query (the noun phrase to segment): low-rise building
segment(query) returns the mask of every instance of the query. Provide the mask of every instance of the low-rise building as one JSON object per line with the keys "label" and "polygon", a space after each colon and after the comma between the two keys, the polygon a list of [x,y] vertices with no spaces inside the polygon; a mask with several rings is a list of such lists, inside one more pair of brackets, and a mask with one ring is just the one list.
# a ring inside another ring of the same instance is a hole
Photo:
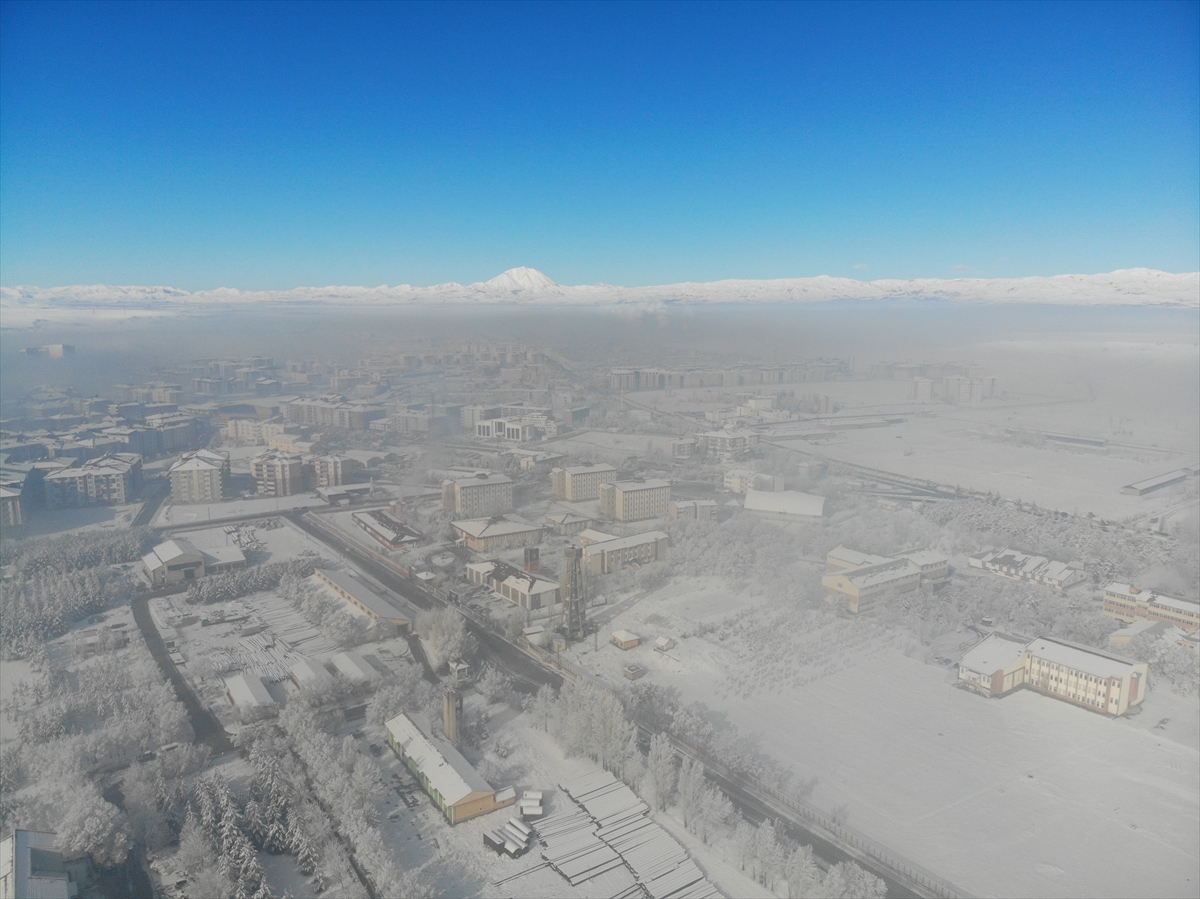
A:
{"label": "low-rise building", "polygon": [[450,742],[435,736],[421,716],[402,713],[386,722],[388,745],[414,776],[451,825],[515,804],[515,791],[508,789],[497,793]]}
{"label": "low-rise building", "polygon": [[703,432],[698,437],[698,449],[703,454],[730,460],[742,458],[758,447],[760,435],[754,431],[728,430]]}
{"label": "low-rise building", "polygon": [[888,561],[889,557],[858,551],[843,545],[839,545],[827,553],[826,564],[826,572],[831,573],[842,570],[857,568],[864,565],[879,564]]}
{"label": "low-rise building", "polygon": [[778,492],[783,490],[783,478],[743,469],[734,468],[724,472],[724,484],[725,488],[735,493],[744,494],[751,490],[757,490],[765,492]]}
{"label": "low-rise building", "polygon": [[474,518],[502,514],[513,509],[513,483],[511,479],[501,474],[479,471],[473,477],[444,480],[442,487],[443,508],[459,516]]}
{"label": "low-rise building", "polygon": [[289,677],[299,689],[314,689],[318,690],[332,685],[335,680],[324,665],[306,658],[302,658],[292,666],[289,672]]}
{"label": "low-rise building", "polygon": [[228,455],[202,449],[186,454],[169,469],[172,503],[178,505],[220,502],[230,497],[231,464]]}
{"label": "low-rise building", "polygon": [[709,500],[684,500],[676,501],[672,500],[668,507],[669,517],[673,520],[687,519],[706,520],[716,520],[717,502]]}
{"label": "low-rise building", "polygon": [[355,652],[339,652],[330,659],[340,674],[356,683],[369,683],[380,678],[380,673],[359,654]]}
{"label": "low-rise building", "polygon": [[157,586],[200,579],[205,576],[204,556],[191,542],[180,537],[160,544],[142,558],[144,569],[152,585]]}
{"label": "low-rise building", "polygon": [[617,478],[617,471],[615,467],[605,464],[586,463],[578,465],[553,469],[551,473],[552,488],[555,498],[567,502],[578,502],[598,499],[601,485],[615,482]]}
{"label": "low-rise building", "polygon": [[554,529],[555,533],[560,536],[568,536],[576,534],[589,527],[592,522],[590,518],[573,512],[565,511],[548,514],[545,520],[546,525]]}
{"label": "low-rise building", "polygon": [[587,544],[583,548],[583,562],[585,570],[595,575],[605,574],[619,570],[631,564],[644,564],[664,558],[669,544],[668,535],[662,531],[655,530],[646,533]]}
{"label": "low-rise building", "polygon": [[665,517],[670,503],[670,483],[660,479],[637,479],[603,484],[599,488],[599,503],[601,517],[622,521],[635,521]]}
{"label": "low-rise building", "polygon": [[352,519],[355,525],[364,530],[380,543],[392,551],[420,545],[426,541],[424,535],[385,510],[365,510],[353,513]]}
{"label": "low-rise building", "polygon": [[22,526],[24,516],[21,501],[21,485],[5,484],[0,487],[0,527],[15,529]]}
{"label": "low-rise building", "polygon": [[398,628],[403,631],[411,631],[412,627],[411,619],[382,597],[361,582],[344,572],[328,569],[317,569],[315,573],[318,580],[325,586],[370,618]]}
{"label": "low-rise building", "polygon": [[627,650],[635,648],[640,644],[640,636],[626,630],[621,629],[612,633],[610,637],[610,642],[622,650]]}
{"label": "low-rise building", "polygon": [[225,679],[225,683],[227,696],[232,704],[243,709],[250,709],[274,706],[275,702],[261,678],[255,674],[244,672],[229,678]]}
{"label": "low-rise building", "polygon": [[988,697],[1001,696],[1022,686],[1096,712],[1116,716],[1125,714],[1144,700],[1148,663],[1057,638],[1039,637],[1029,642],[994,633],[965,655],[959,663],[959,684]]}
{"label": "low-rise building", "polygon": [[1000,550],[969,556],[969,566],[1010,578],[1035,582],[1062,591],[1086,581],[1086,574],[1071,564],[1007,548]]}
{"label": "low-rise building", "polygon": [[471,551],[483,553],[500,552],[504,550],[539,545],[542,540],[543,530],[541,526],[523,520],[514,516],[495,516],[488,518],[461,520],[452,522],[452,527],[458,539],[462,540]]}
{"label": "low-rise building", "polygon": [[1190,631],[1200,627],[1200,604],[1148,590],[1142,590],[1129,584],[1113,583],[1105,587],[1103,610],[1106,615],[1127,623],[1132,623],[1140,620],[1159,621]]}
{"label": "low-rise building", "polygon": [[468,578],[472,584],[490,587],[496,595],[525,610],[530,618],[546,617],[559,610],[561,593],[559,583],[530,572],[526,572],[500,560],[491,560],[486,562],[470,563],[466,566]]}
{"label": "low-rise building", "polygon": [[826,592],[826,600],[831,603],[842,603],[849,613],[856,614],[871,610],[881,596],[892,593],[908,592],[918,588],[921,580],[921,569],[908,559],[901,558],[834,572],[822,576],[822,585]]}
{"label": "low-rise building", "polygon": [[796,491],[784,491],[772,492],[748,489],[742,507],[747,511],[767,520],[786,521],[809,521],[824,517],[825,497]]}

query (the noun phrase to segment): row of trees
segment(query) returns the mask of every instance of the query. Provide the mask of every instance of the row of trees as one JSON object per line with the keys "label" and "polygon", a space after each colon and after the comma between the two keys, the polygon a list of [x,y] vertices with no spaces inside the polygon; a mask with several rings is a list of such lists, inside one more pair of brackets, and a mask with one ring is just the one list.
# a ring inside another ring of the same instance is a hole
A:
{"label": "row of trees", "polygon": [[468,633],[463,615],[451,606],[419,612],[415,624],[415,630],[422,638],[431,666],[436,670],[449,661],[456,659],[472,659],[479,648],[474,636]]}
{"label": "row of trees", "polygon": [[65,573],[137,561],[151,548],[155,539],[154,532],[147,528],[134,528],[125,530],[98,530],[12,542],[0,549],[0,559],[12,575],[19,578],[31,577],[44,572]]}
{"label": "row of trees", "polygon": [[206,604],[237,599],[251,594],[277,589],[288,575],[301,578],[309,576],[320,563],[319,559],[312,556],[304,556],[297,559],[256,566],[203,578],[190,585],[185,600],[190,604]]}
{"label": "row of trees", "polygon": [[369,620],[360,615],[351,614],[340,599],[335,599],[326,591],[313,583],[310,577],[312,570],[319,566],[310,560],[303,565],[294,567],[285,573],[278,586],[278,593],[303,615],[308,622],[325,636],[339,646],[351,646],[359,644],[368,638],[372,627]]}

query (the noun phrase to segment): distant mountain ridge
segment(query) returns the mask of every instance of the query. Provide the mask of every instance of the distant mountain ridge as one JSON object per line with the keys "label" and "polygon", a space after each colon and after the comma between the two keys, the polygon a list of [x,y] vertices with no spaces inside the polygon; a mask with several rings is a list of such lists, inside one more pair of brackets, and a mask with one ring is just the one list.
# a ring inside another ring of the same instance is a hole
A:
{"label": "distant mountain ridge", "polygon": [[571,286],[561,285],[536,269],[517,266],[489,280],[465,285],[451,282],[422,288],[409,285],[302,287],[287,290],[247,291],[230,288],[193,292],[171,287],[84,285],[50,288],[21,286],[0,288],[0,307],[9,308],[80,306],[137,308],[262,303],[379,305],[518,304],[600,306],[618,304],[687,304],[910,300],[943,301],[971,303],[1032,303],[1074,305],[1156,305],[1200,307],[1200,272],[1176,273],[1140,268],[1088,275],[1080,274],[1002,279],[965,278],[861,281],[829,276],[767,280],[728,280],[641,287],[626,287],[603,284]]}

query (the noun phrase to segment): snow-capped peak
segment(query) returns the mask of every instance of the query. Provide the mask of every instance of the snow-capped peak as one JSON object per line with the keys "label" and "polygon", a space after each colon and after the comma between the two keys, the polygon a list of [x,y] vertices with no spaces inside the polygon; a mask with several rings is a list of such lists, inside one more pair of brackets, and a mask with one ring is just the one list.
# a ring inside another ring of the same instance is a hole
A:
{"label": "snow-capped peak", "polygon": [[535,269],[523,266],[510,269],[484,283],[488,289],[508,293],[531,292],[560,287],[557,283],[541,272]]}

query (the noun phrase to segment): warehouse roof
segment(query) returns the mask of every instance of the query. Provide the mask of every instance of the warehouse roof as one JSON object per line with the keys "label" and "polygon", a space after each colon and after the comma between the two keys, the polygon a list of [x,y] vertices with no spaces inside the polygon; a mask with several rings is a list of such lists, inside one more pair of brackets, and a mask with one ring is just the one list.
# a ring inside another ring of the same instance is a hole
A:
{"label": "warehouse roof", "polygon": [[611,539],[606,541],[589,544],[584,548],[587,553],[615,551],[637,546],[663,539],[667,539],[668,535],[660,529],[640,534],[624,537]]}
{"label": "warehouse roof", "polygon": [[1025,654],[1028,642],[1001,634],[992,634],[967,652],[959,662],[960,667],[989,676],[997,671],[1006,669]]}
{"label": "warehouse roof", "polygon": [[746,492],[744,507],[746,511],[779,514],[798,517],[823,517],[825,498],[796,491],[760,491],[751,489]]}
{"label": "warehouse roof", "polygon": [[333,656],[331,661],[340,672],[351,680],[362,682],[378,679],[380,675],[362,656],[354,652],[340,652]]}
{"label": "warehouse roof", "polygon": [[411,620],[391,604],[359,581],[344,572],[328,569],[316,569],[318,577],[348,593],[374,616],[381,619],[391,621],[406,621]]}
{"label": "warehouse roof", "polygon": [[475,793],[494,793],[493,789],[452,744],[431,735],[428,728],[407,713],[402,713],[386,722],[386,727],[407,758],[412,760],[421,774],[428,779],[429,786],[438,792],[448,805],[452,806]]}
{"label": "warehouse roof", "polygon": [[474,538],[494,537],[542,530],[541,526],[537,525],[514,516],[495,516],[490,518],[472,519],[452,522],[452,528]]}
{"label": "warehouse roof", "polygon": [[249,707],[272,705],[274,701],[263,682],[256,674],[242,673],[226,679],[225,684],[231,698],[235,705]]}

